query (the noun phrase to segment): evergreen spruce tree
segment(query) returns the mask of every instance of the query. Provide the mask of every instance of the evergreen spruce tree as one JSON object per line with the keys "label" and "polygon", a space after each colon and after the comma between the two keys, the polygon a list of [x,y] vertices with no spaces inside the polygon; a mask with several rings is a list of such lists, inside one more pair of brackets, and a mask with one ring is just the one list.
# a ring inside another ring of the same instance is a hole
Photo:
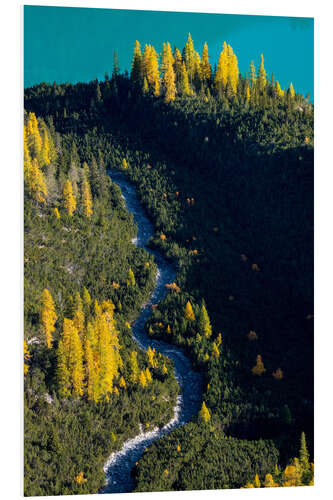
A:
{"label": "evergreen spruce tree", "polygon": [[130,75],[131,80],[136,87],[142,89],[143,65],[140,42],[136,41],[135,43],[132,62],[131,73],[131,77]]}

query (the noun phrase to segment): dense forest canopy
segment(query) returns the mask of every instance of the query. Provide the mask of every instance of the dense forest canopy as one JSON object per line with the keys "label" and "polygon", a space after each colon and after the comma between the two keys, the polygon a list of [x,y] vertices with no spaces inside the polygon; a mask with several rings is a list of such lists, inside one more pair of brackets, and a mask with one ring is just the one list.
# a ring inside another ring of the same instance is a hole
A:
{"label": "dense forest canopy", "polygon": [[[107,169],[121,169],[135,185],[154,226],[155,234],[149,243],[177,265],[177,276],[164,299],[154,308],[145,328],[152,338],[160,338],[184,348],[205,380],[202,408],[196,420],[160,439],[145,453],[134,470],[137,491],[287,486],[313,483],[313,106],[308,97],[295,92],[293,86],[283,90],[274,76],[267,75],[262,54],[258,69],[252,61],[247,75],[239,74],[237,57],[231,46],[224,43],[216,68],[211,68],[207,43],[198,54],[190,34],[182,51],[166,42],[160,55],[152,45],[135,44],[130,74],[121,74],[115,53],[113,74],[102,81],[75,84],[40,84],[25,90],[25,226],[26,490],[28,494],[96,492],[102,483],[101,463],[144,421],[151,425],[168,420],[178,389],[167,357],[155,368],[150,359],[134,347],[129,324],[153,289],[156,267],[150,256],[130,243],[136,232],[133,220],[122,204],[119,189],[107,177]],[[76,457],[74,470],[67,469],[67,456]],[[153,405],[145,405],[154,396],[161,395]]]}

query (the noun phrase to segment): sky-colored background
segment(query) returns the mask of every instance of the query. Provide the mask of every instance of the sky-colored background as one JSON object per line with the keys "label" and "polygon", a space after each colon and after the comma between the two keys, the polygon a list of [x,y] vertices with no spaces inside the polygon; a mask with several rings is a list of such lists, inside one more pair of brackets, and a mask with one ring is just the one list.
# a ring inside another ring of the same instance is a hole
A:
{"label": "sky-colored background", "polygon": [[253,58],[257,68],[260,61],[260,53],[264,54],[266,69],[271,75],[272,71],[282,87],[288,87],[291,81],[297,91],[313,96],[313,18],[307,18],[186,13],[85,8],[24,6],[24,83],[25,87],[44,81],[61,83],[68,82],[89,81],[94,78],[103,79],[106,71],[112,73],[113,53],[116,48],[122,71],[130,68],[134,42],[138,39],[141,44],[152,43],[160,53],[163,41],[169,41],[181,50],[186,42],[188,31],[192,36],[196,49],[201,54],[204,41],[208,43],[210,60],[213,65],[217,60],[224,40],[232,46],[238,58],[240,71],[244,74]]}

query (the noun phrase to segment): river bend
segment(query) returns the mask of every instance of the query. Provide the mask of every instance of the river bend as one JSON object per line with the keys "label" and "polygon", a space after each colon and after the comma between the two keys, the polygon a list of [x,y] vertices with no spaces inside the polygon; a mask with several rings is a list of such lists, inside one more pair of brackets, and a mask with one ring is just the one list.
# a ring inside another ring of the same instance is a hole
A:
{"label": "river bend", "polygon": [[180,426],[190,421],[200,408],[202,391],[202,378],[200,374],[192,369],[191,362],[182,349],[163,341],[151,339],[145,332],[145,324],[151,313],[151,305],[161,302],[167,291],[164,285],[174,281],[176,274],[175,268],[163,258],[160,252],[147,248],[146,245],[149,239],[154,233],[154,228],[137,196],[135,185],[131,183],[121,171],[112,170],[108,172],[113,182],[121,188],[122,194],[126,207],[133,215],[138,228],[138,234],[133,242],[139,247],[145,248],[153,256],[158,269],[155,288],[148,303],[143,306],[139,316],[132,326],[132,334],[139,347],[146,351],[149,346],[159,351],[174,361],[175,375],[180,386],[180,391],[172,420],[162,428],[156,428],[149,432],[143,432],[125,442],[120,450],[111,454],[104,466],[106,478],[106,485],[100,493],[119,493],[132,491],[135,485],[131,475],[131,470],[142,455],[144,451],[152,442]]}

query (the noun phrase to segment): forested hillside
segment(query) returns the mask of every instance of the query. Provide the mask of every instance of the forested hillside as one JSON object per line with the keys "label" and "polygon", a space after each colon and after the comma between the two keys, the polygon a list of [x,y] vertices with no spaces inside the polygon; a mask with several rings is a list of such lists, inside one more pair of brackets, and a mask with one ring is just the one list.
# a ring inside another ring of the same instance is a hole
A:
{"label": "forested hillside", "polygon": [[[154,308],[146,326],[149,335],[183,347],[206,379],[202,410],[197,420],[160,439],[141,459],[136,468],[137,491],[173,489],[229,488],[313,484],[313,433],[313,107],[308,98],[296,93],[292,85],[284,91],[274,77],[266,74],[263,55],[257,71],[252,61],[248,75],[239,75],[237,58],[230,45],[224,44],[216,69],[211,68],[207,44],[199,56],[190,35],[182,52],[164,43],[160,63],[156,49],[135,43],[131,73],[120,74],[116,54],[113,74],[102,81],[75,84],[41,84],[25,90],[25,110],[40,117],[41,155],[45,155],[45,137],[51,136],[57,158],[55,173],[43,160],[34,161],[30,152],[33,183],[27,176],[26,213],[26,330],[41,343],[29,345],[38,379],[43,372],[47,389],[38,388],[39,393],[58,389],[56,347],[48,348],[42,335],[40,298],[44,288],[49,289],[56,304],[58,341],[66,317],[81,336],[78,316],[84,311],[83,338],[88,338],[98,319],[98,305],[103,316],[111,307],[102,301],[113,301],[112,314],[119,332],[120,356],[124,353],[123,368],[115,362],[128,385],[126,354],[133,349],[125,321],[133,317],[153,286],[154,265],[147,254],[130,245],[135,232],[133,223],[122,207],[118,189],[106,179],[105,169],[121,168],[134,183],[157,232],[149,243],[177,264],[177,276],[165,299]],[[144,400],[149,394],[138,383],[126,397]],[[172,377],[165,383],[155,375],[159,390],[176,394]],[[99,304],[85,311],[84,286]],[[100,408],[110,411],[106,400],[92,410],[100,417]],[[154,422],[162,419],[162,402],[153,415]],[[137,419],[137,408],[131,404],[132,417]],[[123,393],[116,381],[120,406]],[[33,370],[31,366],[27,376],[33,385]],[[142,357],[140,369],[150,368]],[[88,387],[81,389],[89,400]]]}
{"label": "forested hillside", "polygon": [[25,160],[25,455],[25,495],[49,495],[83,493],[96,493],[105,481],[103,466],[108,455],[120,447],[125,440],[137,434],[141,425],[145,430],[167,423],[172,416],[178,388],[170,360],[155,352],[148,355],[139,350],[132,338],[130,323],[154,287],[156,267],[149,253],[135,247],[131,240],[136,236],[136,228],[131,217],[124,207],[119,188],[111,182],[105,171],[102,153],[79,155],[75,141],[59,134],[30,112],[25,118],[24,146]]}

